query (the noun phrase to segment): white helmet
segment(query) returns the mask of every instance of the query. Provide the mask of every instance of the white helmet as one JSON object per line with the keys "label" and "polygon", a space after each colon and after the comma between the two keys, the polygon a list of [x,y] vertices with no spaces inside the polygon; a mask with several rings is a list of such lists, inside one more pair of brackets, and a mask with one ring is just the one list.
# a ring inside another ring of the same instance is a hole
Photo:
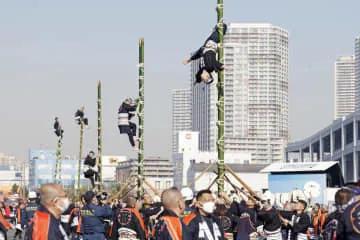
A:
{"label": "white helmet", "polygon": [[28,198],[31,199],[36,199],[37,197],[37,196],[36,192],[32,191],[30,191],[28,195]]}
{"label": "white helmet", "polygon": [[193,198],[193,192],[190,188],[186,187],[182,189],[181,192],[182,195],[185,201],[192,200]]}

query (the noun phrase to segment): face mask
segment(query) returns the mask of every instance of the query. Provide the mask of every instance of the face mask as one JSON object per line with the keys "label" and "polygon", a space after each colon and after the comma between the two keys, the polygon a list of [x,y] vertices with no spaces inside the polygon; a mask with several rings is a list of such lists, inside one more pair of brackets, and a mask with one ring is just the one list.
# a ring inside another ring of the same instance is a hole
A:
{"label": "face mask", "polygon": [[66,211],[69,207],[70,206],[70,202],[68,198],[63,198],[60,200],[62,203],[62,205],[61,206],[57,205],[56,206],[61,212],[62,213]]}
{"label": "face mask", "polygon": [[215,207],[215,203],[213,202],[204,202],[206,203],[202,203],[202,207],[205,212],[209,214],[212,214],[214,211]]}

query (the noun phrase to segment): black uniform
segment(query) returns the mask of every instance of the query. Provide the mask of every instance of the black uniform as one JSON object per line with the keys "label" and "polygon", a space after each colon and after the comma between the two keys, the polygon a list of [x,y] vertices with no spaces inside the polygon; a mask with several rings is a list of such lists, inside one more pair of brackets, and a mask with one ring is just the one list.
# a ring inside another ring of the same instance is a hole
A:
{"label": "black uniform", "polygon": [[142,215],[144,222],[145,225],[148,230],[150,222],[149,220],[151,216],[158,214],[161,210],[161,206],[154,206],[154,205],[148,208],[143,207],[140,211],[141,215]]}
{"label": "black uniform", "polygon": [[[203,60],[204,61],[200,63],[199,70],[196,75],[196,82],[201,82],[200,76],[204,69],[205,70],[206,70],[210,75],[213,71],[218,72],[222,69],[223,64],[217,61],[216,56],[217,51],[213,48],[209,48],[209,43],[212,43],[217,44],[220,42],[220,38],[219,33],[217,25],[214,30],[210,36],[209,36],[205,42],[202,47],[201,47],[191,56],[190,61],[198,59],[202,57]],[[224,26],[223,34],[225,35],[227,31],[227,26],[225,23]],[[213,81],[209,82],[207,83],[209,84]]]}
{"label": "black uniform", "polygon": [[230,208],[230,212],[237,216],[244,216],[248,215],[253,225],[256,227],[258,226],[258,218],[257,220],[258,213],[258,209],[254,208],[248,208],[246,205],[245,201],[241,201],[241,203],[236,202],[234,201],[231,206]]}
{"label": "black uniform", "polygon": [[261,224],[263,224],[263,228],[266,235],[277,236],[280,238],[281,232],[281,226],[282,224],[279,216],[279,212],[274,208],[271,208],[271,209],[267,211],[263,209],[259,211],[258,215],[258,219]]}
{"label": "black uniform", "polygon": [[85,126],[88,126],[88,118],[86,117],[84,112],[79,109],[80,110],[77,110],[75,114],[75,118],[80,126],[81,123],[81,119],[82,119]]}
{"label": "black uniform", "polygon": [[194,212],[184,218],[183,220],[185,224],[188,228],[192,237],[192,239],[199,240],[207,240],[211,239],[218,240],[226,240],[224,233],[225,235],[225,233],[219,220],[216,216],[212,215],[204,216],[201,215],[197,209]]}
{"label": "black uniform", "polygon": [[309,227],[311,224],[309,215],[305,213],[298,214],[297,212],[286,212],[282,211],[281,214],[284,218],[288,219],[290,214],[291,217],[288,226],[288,235],[290,240],[294,240],[307,239],[307,231]]}
{"label": "black uniform", "polygon": [[111,237],[114,240],[120,239],[119,238],[119,232],[123,230],[128,230],[129,234],[134,234],[134,237],[138,239],[143,240],[147,239],[147,230],[144,223],[139,211],[133,208],[123,208],[125,209],[121,209],[116,218],[113,225]]}
{"label": "black uniform", "polygon": [[360,217],[359,219],[360,211],[360,201],[356,201],[347,207],[344,212],[340,217],[340,219],[338,227],[338,235],[342,237],[341,240],[343,239],[350,240],[356,240],[360,239]]}
{"label": "black uniform", "polygon": [[119,115],[119,120],[118,127],[121,135],[122,134],[127,134],[129,138],[129,141],[132,147],[136,146],[135,145],[134,136],[136,136],[136,128],[137,130],[136,124],[130,121],[133,116],[134,118],[134,114],[132,112],[136,111],[137,106],[135,105],[131,105],[124,102],[123,102],[119,109],[118,113]]}
{"label": "black uniform", "polygon": [[26,227],[30,221],[33,217],[35,213],[38,209],[38,205],[34,202],[30,202],[25,208],[24,213],[23,222]]}
{"label": "black uniform", "polygon": [[55,121],[54,126],[55,134],[59,137],[63,135],[64,131],[61,127],[60,123],[57,121]]}
{"label": "black uniform", "polygon": [[89,178],[91,182],[93,189],[95,186],[95,181],[99,180],[98,179],[98,172],[93,170],[92,167],[93,169],[96,165],[96,158],[92,158],[88,155],[87,155],[84,161],[84,165],[88,166],[89,168],[84,173],[85,178]]}
{"label": "black uniform", "polygon": [[[327,240],[328,239],[334,239],[336,235],[339,239],[344,239],[343,232],[344,226],[342,225],[343,226],[339,225],[342,224],[341,220],[344,213],[342,212],[344,211],[337,210],[336,211],[328,215],[325,221],[324,226],[323,239]],[[341,232],[339,231],[340,229],[341,231]]]}
{"label": "black uniform", "polygon": [[169,210],[164,210],[163,215],[160,219],[156,224],[154,230],[155,228],[154,240],[175,240],[179,239],[188,240],[192,240],[191,234],[186,226],[180,219],[176,214]]}

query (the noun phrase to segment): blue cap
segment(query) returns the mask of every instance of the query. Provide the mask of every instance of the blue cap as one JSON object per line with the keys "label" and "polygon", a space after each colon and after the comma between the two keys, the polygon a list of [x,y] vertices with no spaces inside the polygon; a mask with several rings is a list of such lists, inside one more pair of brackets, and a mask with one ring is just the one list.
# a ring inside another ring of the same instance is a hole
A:
{"label": "blue cap", "polygon": [[83,196],[84,200],[87,202],[91,201],[96,195],[93,191],[87,191]]}

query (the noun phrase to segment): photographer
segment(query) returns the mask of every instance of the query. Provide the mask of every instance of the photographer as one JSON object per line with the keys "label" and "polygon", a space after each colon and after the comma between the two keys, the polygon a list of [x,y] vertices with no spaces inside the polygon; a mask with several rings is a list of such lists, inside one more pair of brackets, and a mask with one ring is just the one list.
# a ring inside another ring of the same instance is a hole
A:
{"label": "photographer", "polygon": [[80,221],[81,225],[80,227],[80,231],[83,235],[83,240],[102,240],[106,239],[105,234],[105,227],[104,218],[110,218],[112,214],[111,208],[100,198],[100,202],[93,191],[87,191],[83,196],[85,203],[80,212]]}

